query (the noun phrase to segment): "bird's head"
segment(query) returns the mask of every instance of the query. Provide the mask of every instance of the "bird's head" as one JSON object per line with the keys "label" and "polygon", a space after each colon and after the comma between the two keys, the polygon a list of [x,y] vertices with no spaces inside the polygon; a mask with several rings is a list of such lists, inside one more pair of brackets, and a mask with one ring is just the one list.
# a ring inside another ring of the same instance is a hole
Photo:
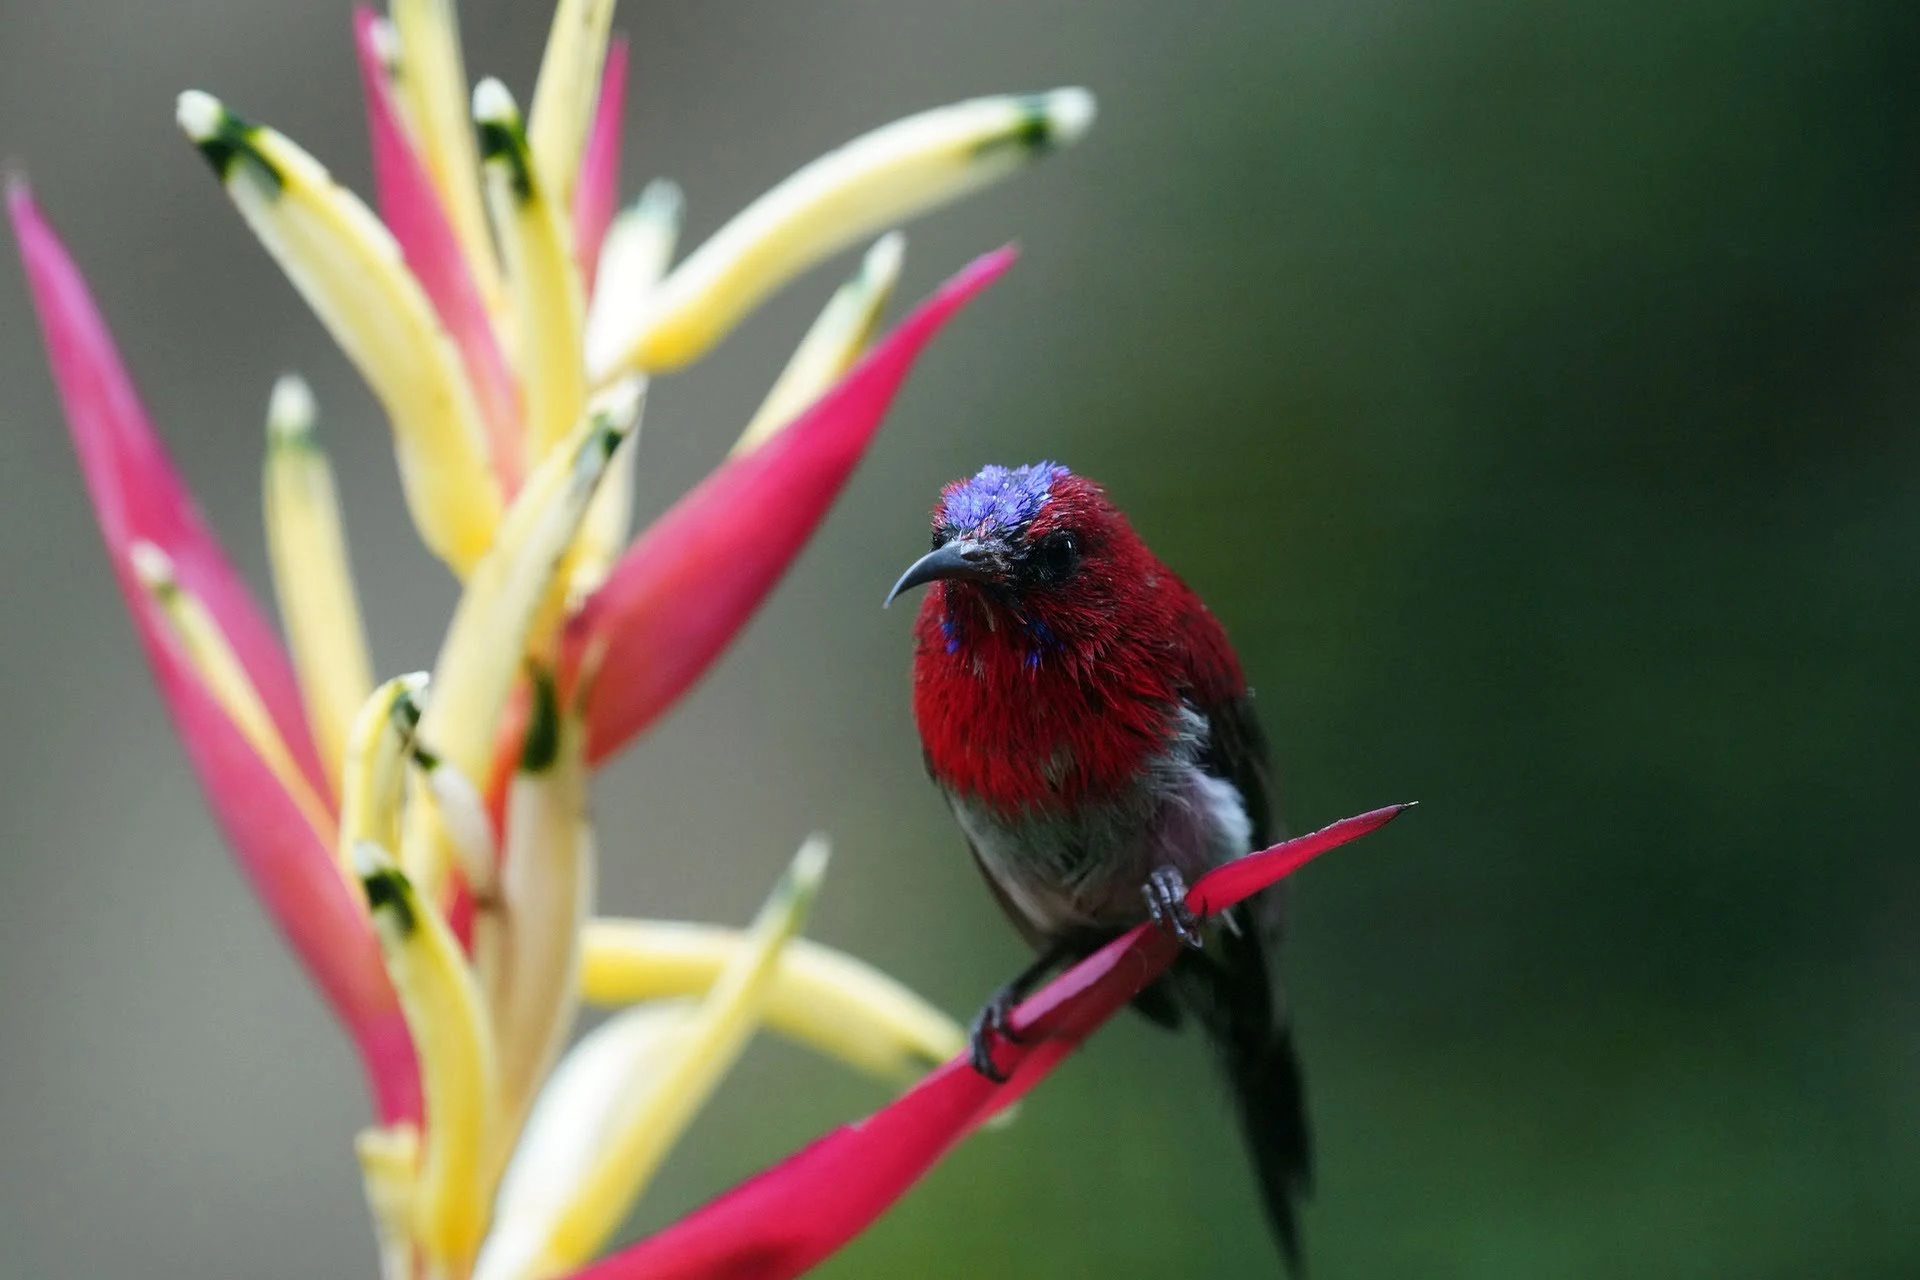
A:
{"label": "bird's head", "polygon": [[1012,468],[992,466],[944,488],[932,516],[932,549],[909,567],[890,591],[887,602],[911,587],[941,582],[949,605],[958,597],[1030,617],[1108,608],[1140,577],[1135,559],[1145,551],[1124,518],[1099,486],[1055,463],[1044,462]]}
{"label": "bird's head", "polygon": [[943,489],[932,516],[932,549],[906,570],[887,599],[917,585],[929,587],[914,626],[914,709],[930,771],[947,789],[979,798],[1008,816],[1124,791],[1167,747],[1183,697],[1200,686],[1245,687],[1229,648],[1195,596],[1153,555],[1099,486],[1051,462],[1013,468],[990,466]]}

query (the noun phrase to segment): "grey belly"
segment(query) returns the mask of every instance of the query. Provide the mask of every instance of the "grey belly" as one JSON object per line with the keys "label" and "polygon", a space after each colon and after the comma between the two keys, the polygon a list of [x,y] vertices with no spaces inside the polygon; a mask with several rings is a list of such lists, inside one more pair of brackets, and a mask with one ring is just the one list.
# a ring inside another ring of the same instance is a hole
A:
{"label": "grey belly", "polygon": [[1141,887],[1154,868],[1171,864],[1190,880],[1251,849],[1251,827],[1240,793],[1228,782],[1205,774],[1187,760],[1169,760],[1153,772],[1152,780],[1129,795],[1054,815],[1005,819],[967,797],[949,793],[953,809],[984,871],[1031,929],[1045,936],[1083,928],[1102,929],[1128,926],[1146,918]]}

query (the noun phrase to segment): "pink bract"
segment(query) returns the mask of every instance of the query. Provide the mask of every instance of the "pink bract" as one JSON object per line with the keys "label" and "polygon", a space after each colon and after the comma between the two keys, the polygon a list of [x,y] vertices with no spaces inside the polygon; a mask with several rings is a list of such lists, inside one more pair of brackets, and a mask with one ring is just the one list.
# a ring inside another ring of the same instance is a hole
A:
{"label": "pink bract", "polygon": [[131,601],[145,594],[131,578],[126,554],[136,541],[152,542],[172,558],[179,581],[204,602],[221,626],[304,774],[323,798],[333,793],[329,775],[320,765],[291,663],[276,634],[205,522],[157,436],[80,273],[22,182],[9,184],[7,203],[71,435],[111,560]]}
{"label": "pink bract", "polygon": [[419,1119],[420,1099],[413,1051],[370,926],[333,861],[326,833],[316,832],[299,807],[194,673],[129,560],[135,543],[149,542],[169,555],[178,582],[201,600],[220,626],[306,778],[323,798],[332,788],[314,749],[290,663],[276,636],[195,507],[148,419],[81,275],[22,183],[8,189],[8,206],[80,464],[116,576],[172,718],[217,820],[260,898],[359,1045],[382,1120]]}
{"label": "pink bract", "polygon": [[629,65],[628,40],[623,36],[615,36],[608,49],[596,109],[584,151],[574,197],[574,229],[581,277],[590,296],[595,280],[600,249],[617,207],[623,131],[623,112]]}

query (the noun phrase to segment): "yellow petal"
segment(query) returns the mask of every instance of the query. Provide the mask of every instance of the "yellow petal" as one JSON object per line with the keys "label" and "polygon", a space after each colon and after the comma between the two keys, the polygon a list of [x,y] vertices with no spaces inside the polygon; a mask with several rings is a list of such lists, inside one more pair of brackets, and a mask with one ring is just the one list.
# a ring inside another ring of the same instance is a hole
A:
{"label": "yellow petal", "polygon": [[419,1161],[420,1142],[417,1128],[405,1124],[388,1127],[374,1127],[363,1130],[356,1137],[354,1145],[375,1230],[383,1280],[413,1280],[414,1175]]}
{"label": "yellow petal", "polygon": [[602,397],[579,423],[567,448],[552,454],[527,480],[501,527],[499,542],[467,583],[436,664],[432,696],[419,732],[429,750],[454,762],[470,777],[483,780],[491,763],[494,726],[522,662],[526,633],[614,451],[631,430],[639,407],[633,397]]}
{"label": "yellow petal", "polygon": [[469,95],[454,0],[391,0],[388,13],[399,44],[396,83],[420,152],[466,258],[491,312],[500,313],[502,293],[500,273],[481,201],[477,150],[468,110]]}
{"label": "yellow petal", "polygon": [[423,672],[399,676],[383,683],[364,701],[351,726],[344,755],[341,791],[340,854],[342,865],[352,870],[353,848],[364,840],[386,848],[397,847],[400,837],[400,809],[407,761],[411,754],[429,677]]}
{"label": "yellow petal", "polygon": [[564,1045],[578,1006],[579,928],[591,910],[594,871],[592,835],[587,822],[583,727],[574,716],[562,714],[552,679],[543,673],[534,682],[534,711],[520,765],[510,786],[495,961],[487,975],[487,995],[497,1038],[501,1118],[494,1168],[504,1164],[537,1090]]}
{"label": "yellow petal", "polygon": [[659,1002],[618,1011],[583,1036],[562,1059],[539,1096],[501,1185],[492,1226],[475,1269],[474,1280],[522,1280],[552,1274],[556,1267],[545,1259],[548,1233],[567,1207],[587,1170],[601,1157],[610,1134],[610,1119],[621,1115],[648,1091],[681,1049],[699,1004],[683,1000]]}
{"label": "yellow petal", "polygon": [[1050,150],[1077,140],[1093,122],[1094,98],[1084,89],[1070,88],[1032,95],[983,98],[925,112],[878,129],[807,165],[737,215],[670,274],[637,330],[599,335],[587,354],[590,377],[597,383],[627,371],[655,373],[681,367],[705,352],[768,294],[821,259],[860,238],[1012,174]]}
{"label": "yellow petal", "polygon": [[[834,949],[800,937],[786,945],[762,1015],[769,1028],[891,1082],[900,1082],[954,1056],[965,1047],[965,1033],[957,1023],[882,971]],[[708,924],[620,919],[594,919],[583,930],[582,994],[588,1002],[605,1006],[703,994],[750,942],[740,931]]]}
{"label": "yellow petal", "polygon": [[273,580],[303,696],[324,763],[334,772],[342,768],[350,724],[372,689],[370,661],[348,557],[332,468],[313,436],[313,396],[302,379],[288,375],[275,386],[268,413],[268,444],[264,473],[264,507]]}
{"label": "yellow petal", "polygon": [[[639,408],[632,397],[602,396],[581,421],[568,444],[553,452],[527,479],[501,526],[497,546],[473,569],[435,665],[431,696],[418,727],[418,744],[428,779],[462,780],[466,789],[487,785],[499,717],[524,661],[528,637],[612,454],[631,430]],[[453,815],[442,804],[409,806],[402,848],[404,865],[428,893],[436,893],[442,881],[444,845],[436,826]],[[486,869],[469,865],[469,877]]]}
{"label": "yellow petal", "polygon": [[848,370],[869,342],[900,274],[905,238],[895,231],[875,243],[863,260],[860,269],[837,290],[800,343],[761,406],[732,449],[736,455],[757,447],[803,413]]}
{"label": "yellow petal", "polygon": [[541,179],[558,206],[570,210],[579,166],[596,106],[615,4],[613,0],[558,0],[542,60],[531,110],[529,133],[533,159]]}
{"label": "yellow petal", "polygon": [[644,189],[634,203],[616,214],[604,239],[592,295],[587,341],[590,350],[621,346],[642,324],[654,293],[672,260],[683,215],[684,201],[680,188],[669,180],[654,180]]}
{"label": "yellow petal", "polygon": [[491,1038],[480,993],[458,943],[437,910],[423,899],[382,848],[365,840],[355,847],[356,864],[388,970],[419,1057],[425,1109],[425,1130],[413,1196],[413,1238],[430,1265],[448,1275],[464,1274],[479,1246],[489,1215],[482,1175],[496,1088]]}
{"label": "yellow petal", "polygon": [[645,404],[646,379],[635,376],[610,385],[609,394],[631,395],[636,406],[635,426],[615,452],[599,488],[590,503],[565,567],[565,592],[561,613],[570,614],[604,582],[628,542],[640,439],[639,421]]}
{"label": "yellow petal", "polygon": [[329,810],[299,769],[245,669],[205,604],[177,580],[172,559],[155,544],[138,540],[129,551],[132,568],[145,589],[154,599],[202,682],[285,789],[322,839],[331,842],[335,825]]}
{"label": "yellow petal", "polygon": [[[343,778],[340,860],[351,874],[362,842],[389,848],[424,843],[441,855],[456,855],[485,907],[492,900],[498,859],[491,826],[480,792],[455,764],[435,756],[419,742],[419,727],[431,682],[427,673],[413,673],[387,681],[363,704],[351,730]],[[443,863],[434,859],[427,868],[435,877],[443,873]],[[435,880],[435,901],[441,885]]]}
{"label": "yellow petal", "polygon": [[[494,910],[499,853],[483,797],[472,777],[455,764],[426,750],[416,738],[411,762],[415,767],[410,777],[418,784],[410,793],[413,799],[409,812],[431,815],[432,849],[455,855],[477,900],[477,910],[483,918]],[[408,839],[411,829],[403,819],[402,850],[415,849]],[[436,873],[444,867],[437,854],[429,869]]]}
{"label": "yellow petal", "polygon": [[799,931],[823,875],[828,854],[825,841],[817,837],[804,845],[749,930],[750,943],[731,958],[658,1071],[608,1124],[604,1141],[560,1213],[544,1233],[544,1245],[532,1273],[545,1278],[585,1262],[605,1243],[673,1145],[744,1048],[772,985],[784,945]]}
{"label": "yellow petal", "polygon": [[474,89],[473,113],[480,140],[487,193],[506,262],[508,285],[520,343],[519,362],[526,407],[524,438],[528,468],[535,466],[576,426],[587,395],[582,357],[584,301],[570,242],[570,217],[535,168],[517,108],[502,82],[487,78]]}
{"label": "yellow petal", "polygon": [[315,160],[277,132],[242,121],[205,93],[187,92],[179,98],[179,124],[208,158],[236,206],[371,385],[392,422],[408,506],[427,546],[463,575],[490,545],[502,509],[500,486],[490,467],[479,412],[455,350],[388,231],[358,199],[337,184]]}
{"label": "yellow petal", "polygon": [[[604,318],[624,306],[642,306],[670,263],[683,205],[679,189],[673,183],[656,180],[645,188],[636,202],[616,216],[603,243],[589,324],[610,322]],[[568,572],[568,600],[576,605],[600,586],[628,541],[640,435],[637,427],[614,457],[610,471],[591,504],[574,549]],[[646,380],[634,375],[615,384],[643,397]]]}

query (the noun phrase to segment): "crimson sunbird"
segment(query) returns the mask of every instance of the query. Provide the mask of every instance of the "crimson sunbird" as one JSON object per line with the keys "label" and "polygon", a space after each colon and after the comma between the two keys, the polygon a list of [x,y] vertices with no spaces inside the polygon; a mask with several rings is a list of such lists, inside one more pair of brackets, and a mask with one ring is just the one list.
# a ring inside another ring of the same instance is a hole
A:
{"label": "crimson sunbird", "polygon": [[1008,1035],[1008,1012],[1046,975],[1150,917],[1187,945],[1171,970],[1137,997],[1135,1007],[1156,1023],[1177,1028],[1190,1016],[1212,1040],[1231,1089],[1274,1239],[1291,1270],[1300,1266],[1297,1204],[1309,1187],[1310,1145],[1301,1074],[1284,999],[1267,959],[1278,940],[1281,905],[1274,890],[1201,927],[1183,905],[1189,878],[1280,839],[1266,742],[1244,675],[1223,628],[1201,599],[1149,549],[1100,486],[1053,463],[991,467],[944,488],[933,513],[932,550],[908,567],[887,597],[927,584],[915,626],[913,703],[929,774],[945,794],[992,894],[1038,955],[1035,962],[995,993],[972,1022],[971,1053],[975,1068],[994,1078],[993,1037]]}

